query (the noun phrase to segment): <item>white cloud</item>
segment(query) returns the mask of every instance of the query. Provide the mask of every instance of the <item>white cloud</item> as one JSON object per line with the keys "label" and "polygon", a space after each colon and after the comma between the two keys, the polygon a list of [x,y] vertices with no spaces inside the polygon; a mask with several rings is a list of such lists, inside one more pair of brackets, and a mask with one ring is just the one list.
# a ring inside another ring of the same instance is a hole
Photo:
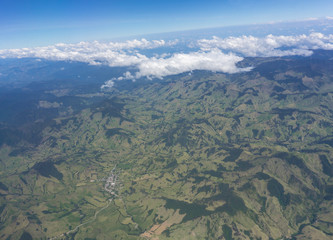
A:
{"label": "white cloud", "polygon": [[[150,49],[174,45],[177,41],[166,42],[163,40],[158,40],[150,41],[144,39],[140,40],[134,40],[121,43],[101,43],[96,41],[92,42],[81,42],[77,44],[68,44],[60,43],[55,45],[44,47],[0,50],[0,57],[15,58],[31,57],[48,59],[53,60],[65,60],[86,62],[94,65],[105,64],[111,66],[135,66],[138,70],[133,77],[130,72],[126,72],[123,76],[118,78],[117,80],[138,78],[143,77],[147,77],[151,78],[156,77],[161,78],[165,76],[195,70],[204,70],[219,71],[229,73],[234,73],[240,71],[249,69],[238,69],[235,64],[243,59],[233,54],[225,54],[217,49],[211,49],[208,51],[203,51],[188,53],[177,53],[172,55],[165,53],[151,57],[141,54],[139,50],[146,49]],[[108,82],[104,87],[112,87],[112,82]]]}
{"label": "white cloud", "polygon": [[26,57],[41,58],[53,60],[68,60],[86,62],[93,64],[107,63],[111,66],[124,66],[133,65],[139,61],[146,58],[146,57],[138,53],[138,50],[147,49],[152,49],[165,46],[171,46],[177,43],[174,41],[167,42],[163,40],[157,40],[149,41],[145,39],[134,40],[123,42],[112,42],[104,43],[96,41],[92,42],[82,42],[75,44],[67,44],[61,43],[49,46],[43,47],[30,48],[14,49],[0,50],[0,57],[5,58],[22,58]]}
{"label": "white cloud", "polygon": [[151,58],[147,61],[141,62],[138,66],[139,71],[136,75],[137,78],[144,76],[151,77],[156,77],[161,78],[168,75],[172,75],[195,70],[204,70],[217,71],[229,73],[234,73],[242,71],[249,71],[250,68],[242,69],[236,68],[236,63],[237,63],[243,60],[243,58],[231,53],[225,54],[218,49],[212,49],[207,52],[203,51],[184,54],[185,53],[179,53],[175,54],[168,58]]}
{"label": "white cloud", "polygon": [[[43,47],[15,49],[0,50],[0,57],[5,58],[16,58],[31,57],[39,59],[64,60],[86,62],[90,64],[97,65],[103,64],[111,66],[127,66],[137,70],[130,72],[125,72],[123,76],[107,81],[101,88],[109,88],[113,86],[115,80],[131,79],[132,80],[142,77],[155,78],[153,77],[162,78],[165,76],[198,70],[205,70],[229,73],[234,73],[242,71],[249,71],[250,68],[239,69],[236,65],[237,63],[243,60],[243,57],[254,57],[258,56],[263,57],[297,55],[310,56],[313,49],[320,49],[333,50],[333,35],[326,35],[319,33],[312,33],[309,35],[287,36],[280,36],[268,35],[263,38],[259,38],[252,36],[230,37],[224,39],[216,37],[198,40],[192,47],[194,47],[192,52],[184,53],[179,52],[173,54],[167,51],[169,47],[176,45],[178,41],[172,41],[156,40],[150,41],[145,39],[122,42],[82,42],[75,44],[67,44],[61,43],[54,45]],[[151,49],[157,49],[163,47],[163,51],[158,50],[158,54],[152,54],[151,57],[144,54],[142,50]]]}
{"label": "white cloud", "polygon": [[130,79],[134,80],[136,78],[128,71],[124,73],[123,76],[117,78],[117,80]]}
{"label": "white cloud", "polygon": [[244,56],[255,57],[259,56],[261,57],[284,56],[299,55],[308,56],[312,54],[312,49],[318,49],[333,50],[333,35],[326,36],[320,33],[312,33],[309,35],[287,36],[279,36],[269,35],[263,38],[259,38],[251,36],[233,37],[222,39],[223,38],[214,37],[211,39],[204,39],[198,40],[197,44],[201,49],[208,50],[213,48],[217,48],[234,52],[241,54]]}
{"label": "white cloud", "polygon": [[113,87],[115,80],[122,80],[126,79],[133,80],[143,77],[147,77],[148,79],[157,78],[162,78],[166,76],[171,75],[179,74],[185,72],[190,72],[194,70],[205,70],[222,72],[229,73],[234,73],[242,71],[250,71],[252,68],[238,68],[236,64],[244,59],[231,53],[225,54],[218,49],[214,49],[207,52],[202,51],[198,52],[187,53],[189,54],[179,53],[175,54],[170,57],[166,58],[161,57],[159,58],[154,57],[143,60],[138,63],[137,67],[138,71],[136,72],[134,76],[128,71],[123,74],[123,76],[109,80],[101,87],[102,89],[109,88]]}
{"label": "white cloud", "polygon": [[101,89],[110,88],[112,88],[114,85],[114,81],[113,80],[109,80],[105,82],[104,85],[101,86]]}

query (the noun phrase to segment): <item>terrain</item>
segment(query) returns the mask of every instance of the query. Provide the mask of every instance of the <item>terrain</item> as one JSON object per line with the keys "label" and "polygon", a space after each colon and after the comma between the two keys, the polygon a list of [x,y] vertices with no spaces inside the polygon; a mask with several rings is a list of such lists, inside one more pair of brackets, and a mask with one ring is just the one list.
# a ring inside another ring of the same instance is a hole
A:
{"label": "terrain", "polygon": [[333,232],[333,51],[316,50],[311,57],[244,58],[239,67],[253,67],[253,71],[234,74],[215,73],[207,71],[195,71],[153,80],[144,79],[116,81],[112,88],[101,90],[99,86],[125,69],[96,66],[74,62],[55,62],[35,59],[1,60],[0,121],[0,239],[246,239],[332,239]]}

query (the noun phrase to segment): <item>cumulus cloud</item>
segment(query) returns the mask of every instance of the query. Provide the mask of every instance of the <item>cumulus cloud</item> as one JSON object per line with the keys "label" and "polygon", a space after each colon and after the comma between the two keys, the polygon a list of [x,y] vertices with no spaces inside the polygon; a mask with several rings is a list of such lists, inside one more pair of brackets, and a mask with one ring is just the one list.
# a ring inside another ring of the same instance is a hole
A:
{"label": "cumulus cloud", "polygon": [[114,80],[111,79],[111,80],[106,81],[101,87],[101,89],[110,88],[112,88],[114,85]]}
{"label": "cumulus cloud", "polygon": [[198,70],[204,70],[217,71],[229,73],[235,73],[241,71],[248,71],[251,69],[249,68],[238,69],[235,64],[243,60],[243,58],[231,53],[225,55],[220,49],[211,49],[210,51],[206,52],[203,51],[184,54],[185,53],[179,53],[175,54],[168,58],[152,58],[147,61],[141,62],[138,66],[139,71],[136,75],[137,78],[144,76],[161,78],[164,76],[177,74],[189,71]]}
{"label": "cumulus cloud", "polygon": [[110,88],[114,85],[114,81],[117,80],[129,79],[134,81],[136,79],[143,77],[147,77],[148,79],[157,78],[162,78],[166,76],[171,75],[179,74],[185,72],[190,72],[194,70],[208,70],[212,71],[230,73],[234,73],[242,71],[250,71],[252,68],[238,68],[235,64],[243,60],[243,58],[231,53],[225,54],[218,49],[214,49],[207,52],[203,52],[203,51],[184,54],[185,53],[179,53],[175,54],[170,57],[166,58],[161,57],[159,58],[154,57],[143,60],[139,62],[136,66],[138,70],[134,75],[128,71],[120,77],[112,79],[106,82],[101,88],[103,89]]}
{"label": "cumulus cloud", "polygon": [[107,43],[95,41],[91,42],[82,42],[75,44],[67,44],[61,43],[44,47],[14,49],[0,50],[0,57],[13,58],[22,58],[26,57],[41,58],[53,60],[67,60],[87,62],[91,64],[97,64],[106,63],[112,66],[125,66],[132,65],[146,57],[138,53],[139,50],[148,49],[152,49],[162,47],[171,46],[177,43],[176,41],[171,41],[157,40],[149,41],[145,39],[135,40],[123,42],[107,42]]}
{"label": "cumulus cloud", "polygon": [[[224,38],[214,37],[210,39],[202,39],[197,41],[191,46],[193,51],[184,53],[180,52],[174,53],[168,52],[169,47],[175,46],[178,42],[174,41],[154,40],[150,41],[145,39],[122,42],[82,42],[75,44],[67,44],[61,43],[44,47],[0,50],[0,57],[5,58],[19,58],[30,57],[39,59],[64,60],[86,62],[90,64],[97,65],[104,64],[113,67],[118,66],[127,66],[136,69],[131,72],[126,72],[120,77],[107,81],[101,88],[109,88],[113,86],[115,80],[131,79],[132,80],[143,77],[152,78],[162,78],[165,76],[198,70],[205,70],[229,73],[234,73],[242,71],[248,71],[252,68],[238,68],[237,63],[243,60],[243,57],[266,57],[279,56],[300,55],[307,56],[311,55],[313,49],[320,49],[333,50],[333,35],[326,35],[319,33],[312,33],[309,35],[285,36],[280,36],[268,35],[262,38],[251,36],[232,37]],[[148,48],[158,53],[150,56],[143,54]],[[177,45],[177,49],[182,45]]]}
{"label": "cumulus cloud", "polygon": [[136,52],[130,54],[125,50],[135,48],[139,46],[142,50],[146,45],[146,47],[152,47],[153,43],[149,46],[146,42],[146,40],[142,40],[142,44],[140,46],[139,41],[130,41],[129,44],[115,43],[101,43],[96,41],[92,42],[81,42],[77,44],[65,44],[61,43],[54,45],[44,47],[28,48],[16,49],[0,50],[0,56],[8,58],[25,58],[23,57],[41,58],[53,60],[65,60],[86,62],[94,65],[103,64],[107,64],[111,66],[127,66],[135,64],[146,57]]}
{"label": "cumulus cloud", "polygon": [[135,80],[135,77],[128,71],[126,71],[123,75],[123,76],[117,78],[117,80],[119,80],[130,79]]}
{"label": "cumulus cloud", "polygon": [[214,37],[211,39],[204,39],[198,40],[197,44],[201,49],[208,50],[213,48],[217,48],[230,51],[241,54],[244,56],[255,57],[259,56],[261,57],[284,56],[300,55],[307,56],[311,55],[313,49],[318,49],[333,50],[333,35],[326,36],[320,33],[311,33],[310,35],[286,36],[279,36],[269,35],[263,38],[259,38],[252,36],[231,37],[222,39],[223,38]]}
{"label": "cumulus cloud", "polygon": [[[101,43],[97,41],[91,42],[81,42],[77,44],[67,44],[61,43],[54,45],[43,47],[0,50],[0,57],[15,58],[31,57],[48,59],[53,60],[65,60],[86,62],[94,65],[105,64],[111,66],[133,66],[137,68],[137,72],[133,76],[130,72],[126,72],[123,76],[119,77],[118,80],[127,79],[133,79],[143,77],[153,78],[154,77],[161,78],[168,75],[177,74],[188,71],[197,70],[204,70],[219,71],[229,73],[234,73],[240,71],[249,69],[238,69],[235,64],[244,58],[231,54],[224,54],[221,50],[215,49],[211,49],[208,51],[203,51],[188,53],[178,53],[174,54],[164,53],[151,57],[141,54],[139,50],[146,49],[151,49],[174,45],[178,41],[173,41],[167,42],[163,40],[159,40],[149,41],[145,39],[135,40],[120,43]],[[113,80],[103,85],[103,88],[112,87]]]}

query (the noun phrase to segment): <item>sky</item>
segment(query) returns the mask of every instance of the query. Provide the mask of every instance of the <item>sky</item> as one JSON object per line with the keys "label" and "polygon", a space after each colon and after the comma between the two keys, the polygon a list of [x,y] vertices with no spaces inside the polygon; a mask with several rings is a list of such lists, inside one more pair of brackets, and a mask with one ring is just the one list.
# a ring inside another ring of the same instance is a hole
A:
{"label": "sky", "polygon": [[105,40],[121,37],[166,32],[205,28],[285,21],[292,21],[331,16],[333,12],[333,0],[327,0],[208,0],[202,1],[194,0],[86,0],[0,0],[0,49],[18,48],[44,46],[57,43],[73,43],[82,41]]}

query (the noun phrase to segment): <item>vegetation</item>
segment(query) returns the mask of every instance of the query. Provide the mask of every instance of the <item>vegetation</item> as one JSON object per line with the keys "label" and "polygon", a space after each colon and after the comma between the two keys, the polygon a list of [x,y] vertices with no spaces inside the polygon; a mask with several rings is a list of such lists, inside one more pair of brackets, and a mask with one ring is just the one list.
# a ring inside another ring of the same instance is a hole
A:
{"label": "vegetation", "polygon": [[[240,64],[256,67],[250,72],[231,75],[201,71],[153,80],[117,81],[112,89],[101,91],[99,87],[103,81],[110,79],[119,69],[77,66],[78,63],[61,63],[76,70],[75,74],[81,74],[83,80],[64,81],[66,76],[60,77],[55,85],[44,71],[44,81],[23,83],[13,86],[8,83],[1,83],[4,88],[0,92],[0,99],[11,96],[0,102],[1,117],[0,132],[0,239],[42,239],[56,237],[60,239],[276,239],[286,238],[304,239],[316,236],[329,238],[333,236],[333,190],[332,168],[333,110],[332,51],[317,51],[312,57],[272,58],[267,59],[247,58]],[[118,177],[113,191],[105,191],[105,182],[111,172]],[[57,69],[54,62],[42,62],[46,69]],[[38,70],[30,69],[24,76],[28,79],[29,74],[37,74]],[[99,75],[90,80],[89,75]],[[19,121],[20,116],[27,116]]]}

